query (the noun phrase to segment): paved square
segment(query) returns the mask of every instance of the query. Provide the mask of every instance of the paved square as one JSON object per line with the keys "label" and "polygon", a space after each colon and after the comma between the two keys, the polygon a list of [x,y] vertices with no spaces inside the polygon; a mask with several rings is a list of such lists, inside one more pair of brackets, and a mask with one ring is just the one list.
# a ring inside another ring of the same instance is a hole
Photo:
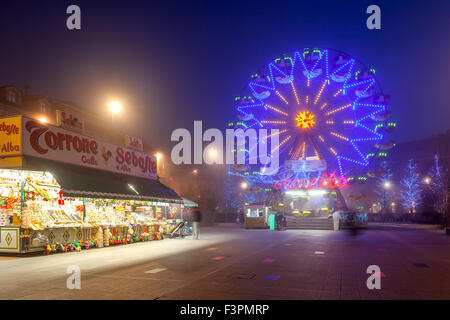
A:
{"label": "paved square", "polygon": [[[0,256],[0,299],[224,299],[228,300],[249,299],[450,299],[450,237],[439,230],[407,230],[370,229],[353,236],[344,231],[290,230],[283,232],[264,230],[247,230],[237,227],[202,227],[201,238],[195,242],[189,239],[169,239],[69,253],[13,258]],[[78,265],[81,270],[81,290],[67,290],[66,282],[69,275],[66,271],[69,265]],[[367,268],[372,265],[380,266],[381,290],[369,290],[366,284],[368,277]]]}

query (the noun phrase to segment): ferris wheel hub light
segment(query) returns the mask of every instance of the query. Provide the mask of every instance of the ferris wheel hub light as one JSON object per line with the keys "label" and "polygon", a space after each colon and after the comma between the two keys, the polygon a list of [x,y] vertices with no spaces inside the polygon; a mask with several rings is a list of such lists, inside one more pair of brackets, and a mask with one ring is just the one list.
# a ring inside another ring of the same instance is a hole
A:
{"label": "ferris wheel hub light", "polygon": [[312,128],[315,124],[315,115],[308,111],[305,111],[298,113],[296,117],[296,125],[301,129],[308,129]]}

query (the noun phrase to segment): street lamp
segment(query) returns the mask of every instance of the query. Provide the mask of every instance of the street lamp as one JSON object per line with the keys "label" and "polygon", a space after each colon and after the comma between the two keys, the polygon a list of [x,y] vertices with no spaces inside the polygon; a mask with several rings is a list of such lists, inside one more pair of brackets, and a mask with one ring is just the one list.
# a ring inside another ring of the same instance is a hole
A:
{"label": "street lamp", "polygon": [[109,108],[112,113],[118,113],[120,112],[122,107],[120,102],[116,101],[111,101],[109,105]]}
{"label": "street lamp", "polygon": [[215,150],[214,148],[209,150],[209,155],[213,158],[215,158],[217,154],[216,148]]}
{"label": "street lamp", "polygon": [[248,186],[247,182],[243,181],[245,182],[242,182],[240,186],[241,186],[241,189],[245,189],[244,190],[248,188]]}
{"label": "street lamp", "polygon": [[217,164],[218,158],[219,153],[218,152],[216,148],[209,148],[207,152],[208,157],[208,161],[204,160],[209,164]]}
{"label": "street lamp", "polygon": [[427,176],[427,177],[424,178],[423,182],[426,184],[430,184],[431,182],[431,178]]}
{"label": "street lamp", "polygon": [[113,125],[113,120],[114,114],[117,114],[121,112],[122,108],[121,103],[117,101],[111,101],[109,104],[109,109],[111,113],[111,122]]}
{"label": "street lamp", "polygon": [[47,118],[44,116],[42,116],[38,118],[38,121],[45,124],[46,123],[48,122]]}

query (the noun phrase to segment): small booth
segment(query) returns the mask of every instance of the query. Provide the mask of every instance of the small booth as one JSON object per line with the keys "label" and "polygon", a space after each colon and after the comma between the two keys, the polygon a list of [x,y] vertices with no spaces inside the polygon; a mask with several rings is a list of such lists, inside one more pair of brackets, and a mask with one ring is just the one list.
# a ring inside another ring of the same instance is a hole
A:
{"label": "small booth", "polygon": [[253,203],[249,203],[244,206],[245,222],[245,228],[269,228],[269,207],[262,202],[255,202]]}
{"label": "small booth", "polygon": [[179,217],[183,220],[189,220],[191,215],[194,208],[198,207],[198,204],[186,198],[182,197],[181,212],[181,217]]}
{"label": "small booth", "polygon": [[161,184],[157,177],[156,166],[156,159],[150,155],[108,143],[54,126],[41,123],[29,118],[18,116],[0,120],[0,252],[26,253],[34,251],[57,252],[78,251],[91,248],[161,239],[170,221],[180,218],[182,201],[174,191]]}

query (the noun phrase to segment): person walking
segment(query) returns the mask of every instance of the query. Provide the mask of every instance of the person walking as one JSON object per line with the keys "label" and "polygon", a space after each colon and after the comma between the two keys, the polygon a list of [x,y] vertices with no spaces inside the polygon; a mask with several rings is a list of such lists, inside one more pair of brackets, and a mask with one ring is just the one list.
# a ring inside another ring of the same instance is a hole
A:
{"label": "person walking", "polygon": [[198,208],[197,207],[193,213],[192,222],[193,220],[193,239],[198,239],[199,235],[200,224],[202,217],[201,210]]}
{"label": "person walking", "polygon": [[340,211],[335,211],[332,216],[333,220],[333,227],[334,231],[338,231],[339,229],[340,215],[341,217]]}
{"label": "person walking", "polygon": [[276,219],[276,230],[279,231],[281,230],[282,226],[282,221],[283,215],[281,213],[277,213],[276,217],[275,221]]}
{"label": "person walking", "polygon": [[283,214],[282,219],[282,230],[285,231],[287,230],[287,219]]}

